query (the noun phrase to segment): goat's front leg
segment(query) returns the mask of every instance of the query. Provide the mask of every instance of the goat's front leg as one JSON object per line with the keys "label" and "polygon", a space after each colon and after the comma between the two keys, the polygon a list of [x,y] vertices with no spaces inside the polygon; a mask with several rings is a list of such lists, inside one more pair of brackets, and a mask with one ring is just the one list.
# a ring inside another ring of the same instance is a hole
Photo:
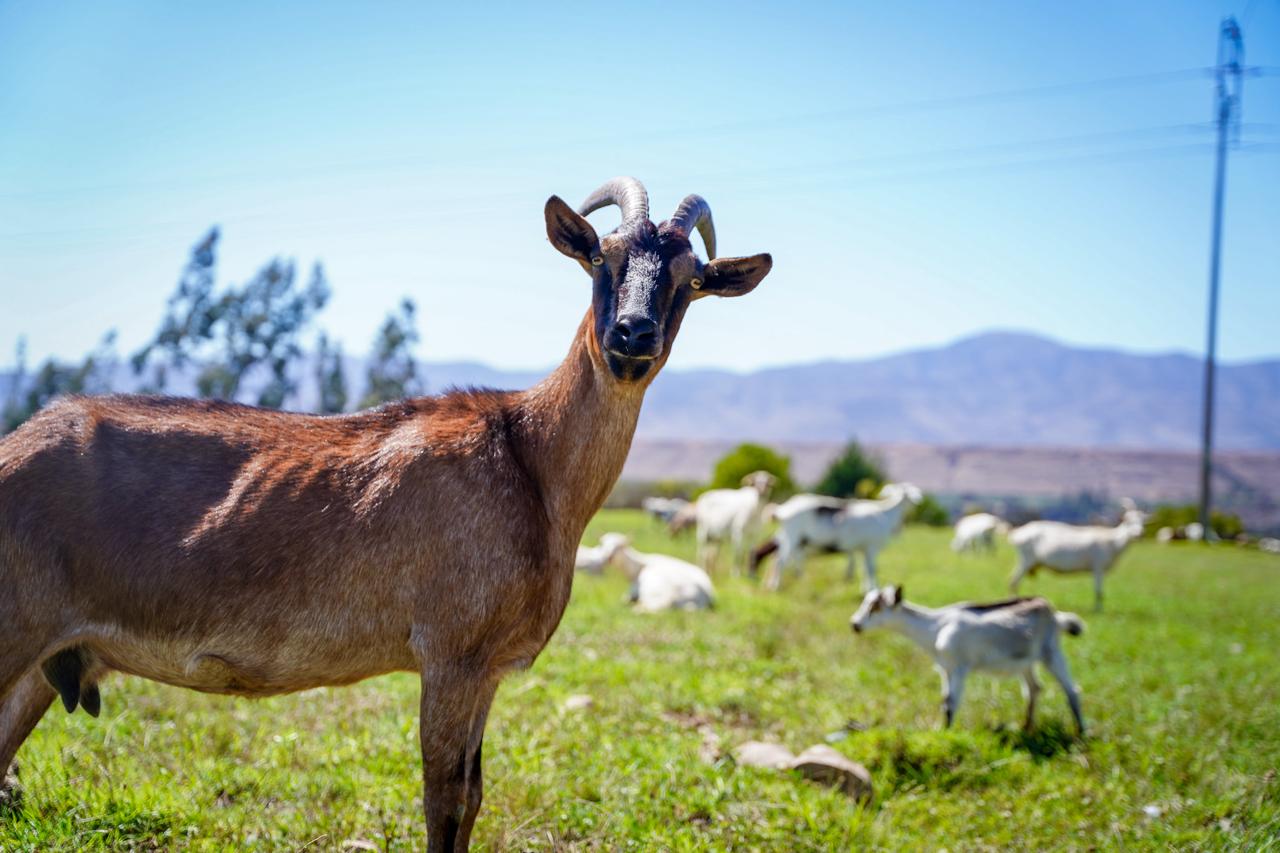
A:
{"label": "goat's front leg", "polygon": [[496,684],[486,674],[455,667],[423,673],[420,727],[424,784],[424,812],[427,826],[428,850],[432,853],[452,853],[468,850],[471,831],[482,800],[481,747],[485,722]]}
{"label": "goat's front leg", "polygon": [[1095,612],[1102,612],[1103,608],[1103,584],[1106,570],[1096,565],[1093,568],[1093,573],[1095,593]]}

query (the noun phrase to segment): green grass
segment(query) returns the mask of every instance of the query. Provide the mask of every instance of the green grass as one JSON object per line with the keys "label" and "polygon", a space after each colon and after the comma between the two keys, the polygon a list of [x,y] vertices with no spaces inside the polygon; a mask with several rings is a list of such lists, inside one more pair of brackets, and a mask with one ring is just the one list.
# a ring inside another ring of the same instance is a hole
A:
{"label": "green grass", "polygon": [[[627,585],[620,577],[579,578],[561,628],[532,670],[507,679],[499,693],[486,738],[486,799],[474,840],[485,849],[1017,849],[1125,847],[1280,848],[1280,558],[1223,547],[1140,544],[1124,557],[1107,585],[1107,613],[1094,615],[1088,578],[1041,576],[1025,588],[1087,618],[1087,633],[1064,641],[1092,731],[1083,743],[1071,737],[1065,700],[1047,677],[1037,732],[1023,736],[1018,682],[972,678],[955,729],[941,731],[937,678],[921,652],[894,634],[852,635],[846,623],[859,598],[838,557],[811,561],[804,578],[772,596],[741,580],[718,577],[719,607],[712,613],[633,614],[622,603]],[[382,850],[423,846],[416,730],[417,681],[406,675],[259,702],[205,696],[132,679],[108,680],[101,719],[52,711],[18,756],[25,796],[19,809],[0,815],[0,850],[157,849],[343,849],[343,842],[363,840]],[[947,549],[947,532],[912,528],[881,557],[881,579],[904,584],[909,599],[930,604],[1002,596],[1013,553],[958,558]],[[777,739],[796,751],[853,722],[836,748],[870,768],[877,794],[861,808],[837,792],[799,778],[700,758],[704,729],[717,733],[726,749],[748,739]],[[673,542],[637,513],[617,511],[596,518],[587,537],[609,530],[632,531],[640,548],[692,555],[688,538]],[[595,698],[592,709],[565,713],[563,700],[581,692]]]}

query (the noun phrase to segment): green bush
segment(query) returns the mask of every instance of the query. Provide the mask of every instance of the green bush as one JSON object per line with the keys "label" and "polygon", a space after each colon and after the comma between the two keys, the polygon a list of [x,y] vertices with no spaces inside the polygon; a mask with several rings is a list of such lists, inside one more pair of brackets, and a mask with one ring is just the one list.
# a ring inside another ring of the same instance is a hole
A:
{"label": "green bush", "polygon": [[814,488],[817,493],[841,498],[865,498],[876,494],[881,486],[888,481],[888,476],[880,460],[868,452],[855,440],[851,440],[837,458],[831,462],[823,476]]}
{"label": "green bush", "polygon": [[947,510],[933,495],[926,493],[921,503],[912,507],[905,520],[909,524],[921,524],[934,527],[946,527],[950,525],[950,514]]}
{"label": "green bush", "polygon": [[741,486],[743,478],[756,471],[765,471],[777,478],[771,498],[775,501],[785,499],[797,490],[790,471],[791,459],[761,444],[745,443],[738,446],[724,456],[715,464],[708,489],[737,488]]}
{"label": "green bush", "polygon": [[[1152,536],[1163,527],[1180,528],[1199,520],[1198,506],[1193,504],[1184,505],[1161,505],[1152,512],[1146,522],[1145,535]],[[1213,511],[1211,515],[1211,526],[1215,534],[1222,539],[1234,539],[1244,532],[1244,526],[1238,515]]]}

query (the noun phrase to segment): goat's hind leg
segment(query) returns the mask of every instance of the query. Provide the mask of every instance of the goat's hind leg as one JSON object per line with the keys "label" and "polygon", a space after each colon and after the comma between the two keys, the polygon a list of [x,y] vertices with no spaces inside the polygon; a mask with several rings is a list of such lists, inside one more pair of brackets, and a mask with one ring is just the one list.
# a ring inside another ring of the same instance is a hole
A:
{"label": "goat's hind leg", "polygon": [[1026,716],[1024,726],[1025,731],[1031,731],[1034,725],[1034,718],[1038,697],[1041,691],[1041,686],[1034,671],[1034,664],[1023,673],[1023,690],[1027,703]]}
{"label": "goat's hind leg", "polygon": [[32,666],[0,701],[0,809],[18,800],[19,792],[16,778],[10,771],[17,752],[44,715],[57,694],[48,684],[38,667]]}
{"label": "goat's hind leg", "polygon": [[1020,551],[1017,564],[1010,580],[1009,587],[1013,594],[1018,594],[1020,584],[1024,576],[1035,567],[1035,563],[1022,556]]}
{"label": "goat's hind leg", "polygon": [[1077,688],[1071,677],[1066,659],[1055,637],[1045,656],[1044,663],[1058,682],[1066,695],[1076,726],[1079,736],[1085,735],[1085,723],[1082,716],[1079,693]]}
{"label": "goat's hind leg", "polygon": [[958,711],[963,694],[965,678],[967,674],[966,670],[960,669],[949,671],[939,669],[942,680],[943,696],[943,706],[945,718],[945,728],[950,728]]}

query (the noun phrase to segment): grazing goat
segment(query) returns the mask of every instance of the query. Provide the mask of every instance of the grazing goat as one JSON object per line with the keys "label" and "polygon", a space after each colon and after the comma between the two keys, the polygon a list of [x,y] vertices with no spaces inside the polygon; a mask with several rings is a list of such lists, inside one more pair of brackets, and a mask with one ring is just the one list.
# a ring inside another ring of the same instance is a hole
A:
{"label": "grazing goat", "polygon": [[578,546],[575,562],[575,570],[598,576],[602,574],[604,569],[613,559],[618,550],[629,545],[629,538],[623,534],[613,533],[605,533],[601,537],[597,546]]}
{"label": "grazing goat", "polygon": [[877,588],[876,557],[902,525],[908,508],[921,502],[922,494],[918,488],[908,483],[892,483],[884,486],[879,499],[846,501],[817,495],[798,495],[777,507],[772,514],[781,526],[770,541],[756,549],[753,556],[753,571],[768,552],[777,551],[776,561],[765,582],[766,589],[779,589],[783,573],[795,562],[797,571],[807,551],[849,554],[845,580],[851,580],[856,570],[857,553],[863,554],[865,569],[864,589]]}
{"label": "grazing goat", "polygon": [[746,548],[760,525],[767,498],[776,482],[776,477],[764,471],[757,471],[744,477],[741,488],[710,490],[699,496],[693,505],[696,524],[698,560],[706,570],[711,571],[719,561],[723,545],[729,542],[731,570],[735,573],[746,563]]}
{"label": "grazing goat", "polygon": [[1042,567],[1057,573],[1093,572],[1096,610],[1101,612],[1103,605],[1103,581],[1106,574],[1131,542],[1142,535],[1145,516],[1140,510],[1127,509],[1119,525],[1113,528],[1094,526],[1077,526],[1055,521],[1035,521],[1012,530],[1007,538],[1017,551],[1017,563],[1009,586],[1016,595],[1022,578]]}
{"label": "grazing goat", "polygon": [[989,513],[975,513],[963,517],[956,522],[954,529],[954,537],[951,543],[952,550],[958,553],[969,551],[992,551],[996,548],[995,534],[1007,535],[1011,526],[999,517]]}
{"label": "grazing goat", "polygon": [[[591,303],[563,363],[541,382],[523,393],[474,390],[398,402],[352,415],[310,416],[218,402],[142,397],[70,398],[53,403],[0,442],[0,779],[58,691],[68,707],[97,711],[97,679],[110,669],[204,692],[263,696],[349,683],[393,671],[413,671],[421,677],[420,728],[428,849],[465,850],[481,801],[481,745],[490,703],[503,675],[530,666],[556,629],[571,594],[575,550],[587,523],[611,491],[627,456],[646,388],[666,362],[688,306],[701,297],[745,295],[770,272],[771,257],[716,258],[711,210],[698,195],[686,197],[671,219],[655,226],[649,218],[647,193],[633,178],[603,184],[577,212],[553,195],[544,206],[547,237],[591,278]],[[601,239],[585,215],[610,204],[621,208],[622,225]],[[710,262],[697,258],[689,237],[699,231]]]}
{"label": "grazing goat", "polygon": [[934,610],[905,602],[899,585],[867,592],[860,607],[851,618],[851,629],[856,633],[885,626],[905,635],[931,656],[943,682],[945,725],[950,728],[962,699],[965,677],[975,670],[1022,676],[1027,704],[1025,727],[1031,729],[1040,688],[1034,669],[1037,662],[1046,666],[1065,692],[1079,733],[1083,736],[1085,727],[1080,708],[1079,696],[1060,645],[1061,631],[1077,636],[1084,631],[1084,622],[1074,614],[1057,611],[1043,598],[1017,598],[989,604],[958,603]]}
{"label": "grazing goat", "polygon": [[628,547],[617,550],[613,560],[632,581],[629,599],[640,611],[653,612],[670,609],[708,609],[714,606],[714,590],[709,575],[699,567],[668,555],[643,553]]}
{"label": "grazing goat", "polygon": [[690,505],[689,501],[682,498],[670,498],[654,496],[644,498],[641,502],[642,509],[663,524],[670,525],[678,513]]}

